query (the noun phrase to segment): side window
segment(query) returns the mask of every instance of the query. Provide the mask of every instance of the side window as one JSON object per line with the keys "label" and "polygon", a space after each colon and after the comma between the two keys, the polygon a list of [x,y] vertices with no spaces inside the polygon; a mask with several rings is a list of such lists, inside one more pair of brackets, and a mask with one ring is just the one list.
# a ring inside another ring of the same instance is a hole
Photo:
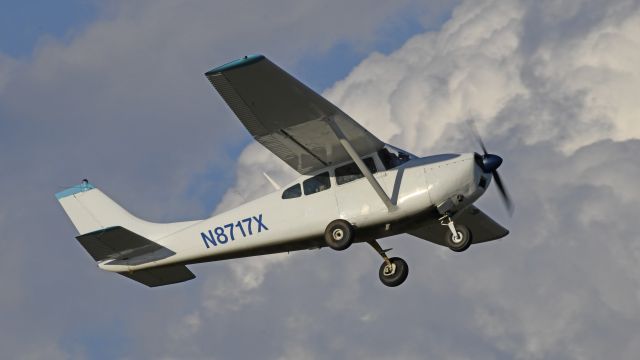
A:
{"label": "side window", "polygon": [[284,191],[282,195],[282,199],[290,199],[300,197],[302,194],[301,188],[300,184],[295,184]]}
{"label": "side window", "polygon": [[304,194],[307,195],[313,194],[330,188],[331,186],[330,181],[329,172],[324,172],[306,180],[303,182]]}
{"label": "side window", "polygon": [[[338,185],[346,184],[347,183],[358,179],[364,176],[355,163],[354,162],[338,167],[335,170],[336,181]],[[377,172],[377,170],[373,158],[370,157],[363,159],[363,161],[372,174]]]}

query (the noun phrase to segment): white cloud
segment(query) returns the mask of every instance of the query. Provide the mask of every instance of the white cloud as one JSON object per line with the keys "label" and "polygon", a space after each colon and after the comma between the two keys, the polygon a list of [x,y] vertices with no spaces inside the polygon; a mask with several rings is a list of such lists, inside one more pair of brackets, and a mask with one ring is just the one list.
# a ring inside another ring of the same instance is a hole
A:
{"label": "white cloud", "polygon": [[[416,36],[392,54],[373,54],[324,94],[383,139],[421,154],[475,149],[459,122],[473,115],[490,148],[506,158],[502,170],[516,201],[516,216],[507,223],[512,232],[506,240],[477,246],[460,255],[407,236],[382,241],[395,248],[393,255],[406,257],[412,270],[406,285],[387,290],[377,281],[378,257],[363,244],[341,253],[326,250],[253,258],[195,267],[199,280],[166,289],[146,289],[92,270],[83,253],[62,228],[62,214],[54,212],[48,183],[79,172],[121,179],[121,197],[141,208],[154,207],[158,218],[194,203],[183,192],[207,193],[215,180],[193,190],[190,173],[217,166],[222,153],[245,134],[200,74],[210,66],[261,47],[286,69],[306,54],[328,48],[338,40],[370,42],[376,28],[396,7],[298,2],[286,13],[236,2],[225,5],[203,3],[204,8],[185,2],[110,3],[110,14],[66,42],[44,41],[29,63],[0,59],[0,88],[3,116],[2,128],[3,196],[2,232],[3,324],[14,324],[0,341],[5,352],[43,355],[38,349],[66,358],[69,346],[57,345],[76,340],[69,332],[84,334],[93,322],[101,329],[124,330],[132,357],[267,358],[522,358],[636,358],[640,325],[640,248],[637,244],[637,181],[640,169],[634,156],[640,149],[634,94],[638,93],[638,4],[630,1],[468,1],[460,5],[442,28]],[[217,207],[219,212],[272,190],[261,174],[264,170],[282,184],[293,177],[293,171],[257,144],[250,144],[240,155],[236,169],[239,179]],[[478,204],[492,214],[503,214],[493,189]],[[102,333],[86,335],[109,344],[122,342]],[[75,281],[91,285],[92,292],[72,286]],[[24,350],[23,338],[37,348]],[[217,110],[224,121],[210,120]],[[38,301],[46,290],[46,304]],[[371,16],[361,16],[371,6]]]}
{"label": "white cloud", "polygon": [[207,278],[202,290],[203,294],[203,298],[202,305],[209,315],[213,316],[221,314],[229,313],[240,310],[245,306],[250,304],[254,304],[262,299],[263,295],[259,290],[264,281],[265,274],[271,265],[285,262],[288,257],[287,254],[277,254],[248,259],[239,259],[229,263],[227,271],[223,271],[224,276],[215,276]]}
{"label": "white cloud", "polygon": [[[610,138],[622,140],[640,137],[640,128],[637,124],[638,111],[632,95],[640,80],[637,64],[640,56],[640,47],[634,40],[640,20],[637,6],[623,3],[617,6],[577,37],[562,33],[548,34],[533,48],[529,48],[531,34],[524,33],[534,6],[526,2],[508,1],[486,1],[482,2],[467,2],[455,10],[454,16],[439,32],[420,34],[409,41],[399,50],[387,56],[375,55],[361,63],[346,79],[337,83],[326,95],[363,123],[373,125],[378,134],[410,149],[430,150],[443,145],[438,140],[445,134],[448,141],[452,124],[470,117],[478,119],[481,127],[504,133],[505,129],[518,126],[520,130],[514,135],[526,145],[548,140],[560,149],[571,151],[595,141]],[[550,23],[568,20],[543,6],[549,13],[543,14]],[[576,1],[577,7],[586,6],[583,2]],[[408,132],[399,130],[407,128],[419,130]]]}
{"label": "white cloud", "polygon": [[[234,152],[248,138],[202,74],[211,67],[248,53],[263,52],[290,68],[302,58],[319,55],[339,44],[368,49],[374,44],[381,23],[400,19],[412,2],[373,3],[369,1],[340,2],[288,1],[266,4],[253,2],[167,1],[120,1],[99,4],[98,19],[61,40],[53,37],[42,38],[31,56],[17,60],[0,53],[0,192],[7,219],[0,219],[0,266],[3,289],[0,296],[2,327],[0,346],[5,357],[41,356],[48,351],[52,357],[76,353],[75,343],[90,355],[110,356],[130,353],[166,355],[155,349],[183,343],[210,329],[198,317],[207,310],[193,309],[190,300],[203,275],[191,285],[155,292],[121,278],[100,272],[73,238],[74,231],[53,197],[55,192],[86,177],[134,213],[150,220],[164,221],[205,216],[216,193],[230,181],[229,169],[235,163]],[[261,269],[252,263],[247,271],[232,266],[227,272],[244,285],[236,298],[227,294],[224,299],[253,302],[263,278],[255,275]],[[195,344],[190,354],[210,359]],[[96,343],[116,350],[106,354]]]}
{"label": "white cloud", "polygon": [[[456,10],[452,19],[444,25],[440,32],[419,35],[410,40],[401,48],[388,56],[375,55],[364,61],[344,80],[339,82],[327,92],[327,96],[355,118],[369,126],[382,138],[415,151],[431,150],[450,124],[473,116],[484,122],[494,117],[510,98],[526,92],[519,77],[521,60],[515,54],[518,49],[518,20],[522,15],[523,9],[511,2],[498,2],[493,5],[467,2]],[[408,128],[418,131],[403,131]]]}
{"label": "white cloud", "polygon": [[[396,255],[406,256],[413,271],[403,287],[386,292],[374,287],[376,266],[370,250],[355,246],[347,254],[325,252],[307,261],[324,271],[308,271],[295,256],[280,267],[308,278],[304,284],[280,272],[272,276],[315,294],[320,309],[309,309],[304,322],[319,322],[330,330],[340,324],[353,332],[319,347],[317,324],[295,328],[296,344],[278,353],[287,354],[301,348],[318,350],[309,356],[436,358],[601,358],[613,353],[622,358],[635,359],[640,325],[640,273],[637,269],[640,255],[634,223],[639,214],[637,183],[640,169],[634,157],[640,149],[637,105],[633,96],[640,91],[640,45],[636,40],[640,18],[637,3],[622,1],[605,4],[597,1],[467,1],[455,10],[452,18],[438,31],[417,35],[392,54],[373,54],[324,94],[381,138],[421,154],[475,149],[461,122],[468,117],[475,117],[491,149],[507,159],[502,170],[516,201],[516,216],[508,222],[512,232],[506,240],[474,247],[462,255],[405,237],[395,238]],[[254,143],[244,150],[237,167],[239,183],[228,193],[220,209],[236,204],[235,191],[254,197],[270,189],[258,174],[267,168],[277,178],[291,178],[290,171]],[[502,214],[498,200],[490,191],[479,203],[492,214]],[[287,295],[275,296],[265,285],[251,290],[255,294],[272,294],[263,307],[273,307]],[[289,308],[304,307],[303,303],[287,297]],[[261,266],[255,275],[262,279],[270,268]],[[308,284],[319,284],[323,291],[310,289]],[[286,333],[287,325],[273,325]]]}

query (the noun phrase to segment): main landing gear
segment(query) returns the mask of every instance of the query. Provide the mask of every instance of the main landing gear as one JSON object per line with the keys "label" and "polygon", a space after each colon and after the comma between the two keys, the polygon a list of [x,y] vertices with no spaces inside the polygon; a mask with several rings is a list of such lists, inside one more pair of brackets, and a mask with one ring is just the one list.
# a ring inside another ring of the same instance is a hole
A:
{"label": "main landing gear", "polygon": [[372,240],[367,242],[381,255],[384,260],[379,270],[379,278],[384,285],[391,287],[396,287],[403,283],[407,278],[409,269],[407,263],[402,259],[398,257],[388,258],[385,252],[392,249],[383,250],[376,240]]}
{"label": "main landing gear", "polygon": [[472,242],[472,238],[471,233],[467,227],[463,225],[455,225],[453,221],[448,214],[440,218],[441,225],[449,227],[449,232],[446,232],[444,240],[445,244],[453,251],[457,252],[461,252],[465,250],[470,246]]}
{"label": "main landing gear", "polygon": [[[379,270],[379,277],[382,283],[387,286],[392,287],[398,286],[404,282],[408,275],[408,264],[402,259],[397,257],[389,258],[385,252],[392,249],[383,250],[375,239],[366,242],[373,247],[382,257],[384,261]],[[352,225],[348,222],[341,219],[332,221],[326,228],[324,237],[326,244],[334,250],[346,250],[353,242],[355,237],[355,233]]]}
{"label": "main landing gear", "polygon": [[335,250],[344,250],[348,248],[353,243],[354,235],[354,230],[352,225],[348,222],[341,219],[332,221],[326,228],[325,231],[325,241],[329,247]]}

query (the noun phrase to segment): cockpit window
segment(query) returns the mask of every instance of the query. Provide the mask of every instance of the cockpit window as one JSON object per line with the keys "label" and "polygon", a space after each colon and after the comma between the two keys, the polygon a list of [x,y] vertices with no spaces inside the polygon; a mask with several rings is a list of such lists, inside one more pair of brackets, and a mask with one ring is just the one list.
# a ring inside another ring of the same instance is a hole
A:
{"label": "cockpit window", "polygon": [[313,194],[321,191],[329,189],[331,186],[329,172],[324,172],[306,180],[303,182],[304,194],[307,195]]}
{"label": "cockpit window", "polygon": [[415,158],[415,156],[404,151],[393,147],[387,144],[385,147],[378,151],[378,154],[382,163],[387,170],[395,168],[405,163],[410,160]]}
{"label": "cockpit window", "polygon": [[[335,170],[336,181],[338,185],[346,184],[347,183],[358,179],[364,176],[360,170],[354,162],[338,167]],[[377,170],[373,158],[370,157],[362,160],[373,175]]]}
{"label": "cockpit window", "polygon": [[284,191],[282,195],[282,199],[290,199],[300,197],[302,194],[302,192],[300,184],[295,184]]}

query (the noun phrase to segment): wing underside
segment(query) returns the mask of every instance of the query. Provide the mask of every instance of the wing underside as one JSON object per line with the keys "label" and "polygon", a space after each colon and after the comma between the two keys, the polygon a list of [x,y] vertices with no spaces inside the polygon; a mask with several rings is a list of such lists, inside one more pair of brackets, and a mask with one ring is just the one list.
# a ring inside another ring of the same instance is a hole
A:
{"label": "wing underside", "polygon": [[[475,206],[471,205],[461,213],[455,216],[455,224],[462,224],[468,227],[472,235],[472,243],[475,244],[499,239],[509,234],[509,231],[503,227]],[[440,225],[439,220],[432,220],[415,229],[408,232],[409,234],[446,247],[444,240],[449,233],[448,227]]]}
{"label": "wing underside", "polygon": [[334,164],[350,160],[349,155],[345,152],[326,120],[334,120],[359,154],[364,155],[377,151],[384,146],[382,142],[337,107],[261,55],[256,55],[238,60],[207,72],[206,76],[232,110],[256,140],[301,174],[307,174]]}

